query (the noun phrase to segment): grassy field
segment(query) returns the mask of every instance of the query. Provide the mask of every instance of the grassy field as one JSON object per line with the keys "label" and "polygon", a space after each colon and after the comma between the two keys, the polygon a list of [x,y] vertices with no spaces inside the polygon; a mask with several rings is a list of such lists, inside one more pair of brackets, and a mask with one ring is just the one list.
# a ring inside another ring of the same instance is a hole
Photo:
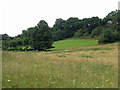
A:
{"label": "grassy field", "polygon": [[[64,49],[66,50],[59,50],[36,52],[23,52],[3,51],[2,64],[3,75],[2,84],[3,88],[117,88],[118,86],[118,45],[117,43],[101,45],[96,45],[92,43],[95,46],[81,47],[82,45],[79,47],[76,45],[74,49],[66,49],[64,47],[60,48],[61,47],[56,47],[56,49]],[[79,41],[75,40],[76,44],[78,42],[79,44]],[[54,45],[58,45],[56,42]],[[73,48],[74,44],[71,44]],[[83,44],[87,46],[89,44]],[[71,41],[70,39],[68,42]],[[65,41],[64,44],[66,44]],[[60,41],[59,42],[62,44]]]}
{"label": "grassy field", "polygon": [[62,40],[54,42],[53,46],[54,46],[56,47],[49,50],[55,50],[68,49],[82,47],[84,47],[96,45],[98,44],[98,40],[90,39],[65,39],[67,40]]}

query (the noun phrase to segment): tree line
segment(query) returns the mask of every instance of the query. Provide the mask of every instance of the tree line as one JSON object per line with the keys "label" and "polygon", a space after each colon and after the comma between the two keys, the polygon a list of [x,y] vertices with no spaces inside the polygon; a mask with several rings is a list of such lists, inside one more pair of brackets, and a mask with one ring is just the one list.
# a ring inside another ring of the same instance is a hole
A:
{"label": "tree line", "polygon": [[22,33],[14,37],[10,37],[10,36],[6,34],[2,34],[2,48],[6,50],[21,50],[23,51],[28,50],[26,51],[33,50],[45,50],[50,48],[54,48],[52,45],[54,41],[62,40],[66,38],[79,38],[83,37],[94,38],[98,39],[100,44],[116,42],[116,41],[120,41],[120,11],[118,10],[117,10],[109,13],[105,18],[101,19],[98,17],[87,18],[81,19],[74,17],[70,17],[69,19],[65,20],[64,20],[61,18],[56,19],[55,24],[54,23],[53,27],[49,27],[47,23],[43,20],[40,21],[36,26],[28,28],[27,30],[23,30]]}

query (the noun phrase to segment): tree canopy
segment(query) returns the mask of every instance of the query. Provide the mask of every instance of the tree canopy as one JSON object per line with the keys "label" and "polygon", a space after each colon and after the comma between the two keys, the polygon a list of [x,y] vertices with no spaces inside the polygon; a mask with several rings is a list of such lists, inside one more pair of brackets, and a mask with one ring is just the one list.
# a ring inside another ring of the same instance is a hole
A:
{"label": "tree canopy", "polygon": [[6,34],[2,34],[2,45],[3,49],[8,50],[45,50],[53,47],[52,45],[53,41],[61,40],[67,38],[72,38],[72,37],[76,38],[85,37],[89,37],[98,39],[100,44],[103,43],[110,43],[118,41],[120,41],[120,11],[118,10],[117,10],[109,13],[105,18],[101,19],[98,17],[85,18],[83,19],[82,20],[76,17],[71,17],[66,20],[64,20],[61,18],[56,19],[55,24],[54,23],[53,27],[49,27],[47,23],[43,20],[40,21],[37,25],[33,27],[29,27],[27,30],[23,30],[22,33],[14,37],[10,37],[10,36]]}
{"label": "tree canopy", "polygon": [[44,50],[52,47],[52,43],[53,43],[52,39],[52,35],[49,26],[48,28],[48,24],[43,20],[41,20],[37,25],[35,28],[36,28],[33,32],[31,36],[31,46],[36,50]]}

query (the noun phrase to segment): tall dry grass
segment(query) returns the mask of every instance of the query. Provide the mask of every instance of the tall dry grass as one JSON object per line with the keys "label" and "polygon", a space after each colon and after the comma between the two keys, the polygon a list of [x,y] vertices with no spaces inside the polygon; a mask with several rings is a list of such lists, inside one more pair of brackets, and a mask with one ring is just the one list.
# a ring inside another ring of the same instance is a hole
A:
{"label": "tall dry grass", "polygon": [[2,71],[3,78],[2,82],[3,84],[3,88],[117,88],[118,86],[118,51],[118,47],[116,43],[115,44],[111,44],[103,45],[93,46],[86,48],[79,48],[75,49],[51,51],[47,52],[13,52],[3,51],[2,64]]}

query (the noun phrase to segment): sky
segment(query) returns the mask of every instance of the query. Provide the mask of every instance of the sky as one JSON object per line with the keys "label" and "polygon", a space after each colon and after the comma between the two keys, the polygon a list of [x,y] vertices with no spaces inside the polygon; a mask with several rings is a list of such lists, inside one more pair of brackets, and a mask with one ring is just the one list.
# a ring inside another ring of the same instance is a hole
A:
{"label": "sky", "polygon": [[110,12],[118,9],[118,4],[119,0],[1,0],[0,3],[0,13],[1,11],[0,18],[0,34],[4,34],[6,33],[10,36],[17,36],[17,35],[22,33],[22,30],[27,30],[27,28],[36,26],[40,20],[45,20],[51,28],[53,26],[57,18],[61,18],[65,20],[66,20],[71,17],[78,17],[79,19],[88,18],[95,16],[98,16],[99,18],[103,18]]}

